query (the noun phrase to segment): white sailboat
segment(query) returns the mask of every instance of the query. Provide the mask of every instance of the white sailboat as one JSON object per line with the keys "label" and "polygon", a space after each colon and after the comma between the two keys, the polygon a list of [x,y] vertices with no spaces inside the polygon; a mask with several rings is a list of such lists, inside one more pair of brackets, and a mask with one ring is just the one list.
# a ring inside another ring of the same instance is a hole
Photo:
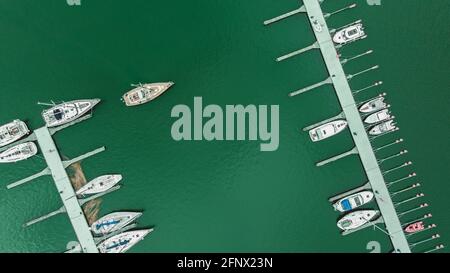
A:
{"label": "white sailboat", "polygon": [[117,231],[130,224],[143,214],[139,212],[116,212],[105,215],[96,221],[91,225],[91,230],[94,234],[99,235],[104,235],[113,232]]}
{"label": "white sailboat", "polygon": [[30,132],[27,126],[23,121],[17,119],[7,124],[0,126],[0,147],[2,147],[12,143],[20,139],[26,135]]}
{"label": "white sailboat", "polygon": [[19,144],[4,151],[0,153],[0,163],[10,163],[25,160],[35,155],[36,155],[38,150],[36,145],[32,142],[28,142],[20,144]]}
{"label": "white sailboat", "polygon": [[83,100],[76,100],[67,102],[57,105],[55,105],[49,109],[47,109],[42,112],[42,116],[48,128],[62,125],[73,121],[82,116],[92,109],[96,105],[100,102],[100,99],[85,99]]}
{"label": "white sailboat", "polygon": [[338,44],[343,44],[357,40],[363,38],[365,35],[364,28],[362,24],[361,23],[357,23],[357,24],[352,25],[345,28],[339,31],[337,31],[333,37],[333,41]]}
{"label": "white sailboat", "polygon": [[77,195],[83,195],[94,194],[106,191],[114,186],[122,180],[122,175],[104,175],[99,177],[98,177],[93,180],[89,182],[79,189],[76,192]]}
{"label": "white sailboat", "polygon": [[372,135],[378,135],[389,132],[397,128],[395,125],[393,120],[388,120],[388,121],[378,124],[374,126],[369,130],[369,134]]}
{"label": "white sailboat", "polygon": [[101,253],[124,253],[140,241],[144,239],[146,235],[153,231],[153,229],[145,229],[143,230],[129,231],[121,233],[110,238],[104,241],[98,245],[98,248]]}
{"label": "white sailboat", "polygon": [[172,82],[164,82],[162,83],[151,83],[135,85],[134,84],[135,88],[124,94],[122,98],[126,105],[127,106],[135,106],[143,104],[151,101],[155,99],[161,95],[171,87],[175,84]]}
{"label": "white sailboat", "polygon": [[389,112],[389,110],[388,109],[384,109],[377,112],[371,114],[364,119],[364,122],[368,124],[373,124],[390,119],[391,117],[393,118]]}

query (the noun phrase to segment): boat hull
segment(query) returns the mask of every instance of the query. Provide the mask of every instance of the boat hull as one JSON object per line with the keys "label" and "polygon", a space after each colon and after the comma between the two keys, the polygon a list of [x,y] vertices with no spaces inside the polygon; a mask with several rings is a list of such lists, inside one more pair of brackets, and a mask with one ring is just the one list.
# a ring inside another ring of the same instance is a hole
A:
{"label": "boat hull", "polygon": [[42,112],[42,116],[45,122],[47,127],[52,127],[64,125],[77,119],[89,112],[93,108],[102,100],[98,99],[87,99],[85,100],[77,100],[66,102],[45,110]]}
{"label": "boat hull", "polygon": [[122,98],[126,105],[127,106],[136,106],[144,104],[149,102],[155,99],[161,95],[169,89],[169,88],[175,84],[172,82],[168,82],[164,83],[156,83],[144,84],[141,86],[135,88],[124,94]]}
{"label": "boat hull", "polygon": [[101,253],[123,253],[129,250],[133,246],[145,238],[146,234],[147,235],[154,230],[152,229],[148,229],[144,230],[140,230],[123,232],[104,241],[98,245],[98,248]]}
{"label": "boat hull", "polygon": [[351,42],[364,37],[365,33],[363,27],[361,23],[357,23],[359,24],[352,25],[345,28],[335,33],[333,37],[333,42],[337,44],[343,44]]}
{"label": "boat hull", "polygon": [[347,122],[344,120],[337,120],[322,125],[312,129],[309,132],[310,139],[314,142],[320,141],[326,139],[343,131],[347,126]]}
{"label": "boat hull", "polygon": [[388,107],[388,106],[384,101],[385,98],[383,97],[379,97],[365,103],[359,107],[359,111],[362,113],[370,113],[381,110],[382,109]]}
{"label": "boat hull", "polygon": [[122,180],[122,176],[120,175],[103,175],[105,176],[100,176],[89,182],[79,189],[76,192],[77,195],[87,195],[94,194],[106,191],[114,186]]}
{"label": "boat hull", "polygon": [[338,228],[345,231],[347,230],[351,230],[356,229],[371,221],[373,219],[379,214],[379,211],[375,210],[359,210],[361,211],[357,211],[349,213],[342,217],[337,223]]}
{"label": "boat hull", "polygon": [[409,225],[405,228],[405,232],[408,233],[413,233],[424,230],[425,228],[424,224],[421,220],[420,222],[416,222]]}
{"label": "boat hull", "polygon": [[96,221],[91,225],[91,231],[96,235],[105,235],[119,230],[130,224],[142,215],[142,213],[136,212],[115,212],[104,216]]}
{"label": "boat hull", "polygon": [[391,118],[391,116],[388,109],[384,109],[377,112],[371,114],[364,119],[364,122],[367,124],[373,124],[387,120]]}
{"label": "boat hull", "polygon": [[19,120],[15,120],[7,124],[0,126],[0,147],[2,147],[10,144],[16,141],[29,134],[29,130],[27,126],[23,121]]}
{"label": "boat hull", "polygon": [[25,143],[19,144],[1,153],[0,154],[0,163],[11,163],[20,161],[25,160],[35,155],[36,155],[38,150],[36,145],[32,142],[27,142]]}
{"label": "boat hull", "polygon": [[395,129],[396,129],[396,127],[393,123],[393,120],[390,120],[376,125],[369,130],[369,134],[372,135],[378,135],[389,132]]}
{"label": "boat hull", "polygon": [[363,191],[345,197],[339,200],[333,204],[333,207],[338,211],[342,212],[346,212],[362,206],[372,201],[374,196],[374,194],[370,191]]}

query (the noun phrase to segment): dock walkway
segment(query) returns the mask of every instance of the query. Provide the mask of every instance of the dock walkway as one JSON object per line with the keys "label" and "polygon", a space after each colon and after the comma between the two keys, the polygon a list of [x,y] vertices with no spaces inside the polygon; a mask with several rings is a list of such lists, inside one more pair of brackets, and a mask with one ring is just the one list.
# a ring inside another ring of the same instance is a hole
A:
{"label": "dock walkway", "polygon": [[[375,197],[394,248],[394,252],[410,253],[411,251],[394,206],[373,150],[368,136],[359,113],[344,71],[338,57],[338,54],[334,44],[323,13],[318,0],[302,0],[316,37],[321,52],[340,103],[345,115],[347,122],[370,184],[375,194]],[[315,28],[316,24],[321,24],[321,28]]]}
{"label": "dock walkway", "polygon": [[99,252],[97,248],[93,237],[83,212],[69,178],[66,172],[64,164],[60,157],[58,150],[47,127],[43,127],[34,131],[35,135],[50,171],[72,225],[82,249],[83,252],[88,253],[97,253]]}

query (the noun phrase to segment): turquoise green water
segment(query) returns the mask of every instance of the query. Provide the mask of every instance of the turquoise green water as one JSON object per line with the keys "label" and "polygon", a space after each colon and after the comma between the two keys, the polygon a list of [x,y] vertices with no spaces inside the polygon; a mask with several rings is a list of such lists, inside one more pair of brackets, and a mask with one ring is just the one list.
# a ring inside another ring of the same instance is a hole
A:
{"label": "turquoise green water", "polygon": [[[367,241],[379,241],[383,252],[391,249],[388,238],[381,231],[368,229],[343,238],[334,224],[339,216],[326,200],[332,195],[364,183],[366,178],[358,157],[351,157],[322,168],[314,167],[315,162],[352,148],[352,141],[348,132],[314,145],[300,128],[340,112],[337,99],[331,87],[324,87],[303,96],[288,98],[289,92],[327,78],[326,71],[319,52],[311,52],[283,63],[274,62],[275,57],[313,43],[313,34],[304,15],[299,15],[267,28],[261,26],[264,20],[298,7],[297,0],[195,1],[99,1],[84,1],[80,7],[70,7],[63,1],[0,1],[0,32],[3,38],[0,44],[0,119],[3,124],[15,118],[25,119],[31,129],[43,126],[37,101],[55,101],[98,97],[103,100],[90,120],[57,134],[56,141],[63,155],[73,157],[103,145],[108,151],[82,162],[88,180],[107,173],[121,173],[124,177],[122,189],[103,198],[101,215],[118,210],[145,210],[139,226],[156,226],[156,231],[129,252],[366,252]],[[372,48],[375,54],[345,65],[345,70],[351,74],[375,64],[382,66],[378,71],[352,80],[351,86],[357,90],[377,80],[384,80],[383,88],[359,95],[358,99],[365,100],[385,90],[401,130],[398,134],[379,139],[373,144],[380,145],[402,136],[406,142],[379,154],[384,157],[407,147],[408,157],[392,161],[382,167],[386,169],[411,159],[414,167],[387,175],[386,180],[395,180],[415,170],[430,208],[402,219],[406,221],[430,211],[442,239],[416,247],[414,251],[426,250],[438,243],[449,245],[448,165],[449,69],[448,1],[382,1],[382,6],[370,6],[359,0],[359,8],[330,18],[330,26],[340,26],[360,18],[364,20],[369,37],[342,50],[343,56],[352,56]],[[6,184],[40,170],[45,166],[44,159],[37,157],[25,162],[1,166],[0,213],[3,217],[0,232],[0,252],[61,252],[75,236],[67,217],[61,215],[26,229],[20,227],[24,222],[60,207],[61,203],[51,178],[44,177],[20,188],[6,191]],[[275,152],[260,152],[258,142],[174,142],[169,131],[174,120],[170,117],[171,108],[178,104],[193,105],[193,96],[202,96],[204,104],[280,104],[280,148]],[[119,99],[132,82],[175,81],[175,86],[155,102],[136,108],[126,108]],[[332,11],[353,1],[330,1],[323,5],[325,10]],[[404,210],[422,203],[418,201],[398,208]],[[416,237],[410,242],[429,237],[434,231]],[[399,201],[416,193],[412,192],[395,198]],[[408,186],[417,180],[400,185],[397,189]]]}

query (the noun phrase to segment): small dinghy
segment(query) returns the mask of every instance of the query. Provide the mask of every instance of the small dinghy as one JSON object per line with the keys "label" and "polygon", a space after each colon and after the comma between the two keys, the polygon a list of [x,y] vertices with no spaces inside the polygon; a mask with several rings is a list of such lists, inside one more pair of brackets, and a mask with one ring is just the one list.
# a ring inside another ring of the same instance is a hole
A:
{"label": "small dinghy", "polygon": [[340,219],[337,223],[337,226],[342,230],[352,230],[360,227],[369,222],[376,217],[379,213],[379,211],[375,210],[360,210],[362,211],[357,211],[347,214]]}
{"label": "small dinghy", "polygon": [[77,195],[83,195],[94,194],[106,191],[114,186],[122,180],[122,176],[120,175],[105,175],[96,178],[93,180],[89,182],[79,189],[76,192]]}
{"label": "small dinghy", "polygon": [[369,130],[369,134],[372,135],[378,135],[389,132],[397,128],[395,125],[393,120],[390,120],[376,125]]}
{"label": "small dinghy", "polygon": [[333,207],[337,210],[341,212],[346,212],[352,210],[370,202],[373,200],[374,194],[370,191],[362,191],[355,194],[350,195],[339,200],[333,204]]}
{"label": "small dinghy", "polygon": [[343,120],[337,120],[330,122],[312,129],[309,132],[310,137],[313,142],[317,142],[318,141],[323,140],[339,133],[344,130],[347,126],[347,121]]}
{"label": "small dinghy", "polygon": [[424,230],[425,228],[424,224],[421,220],[420,222],[416,222],[409,225],[405,228],[405,232],[408,233],[413,233]]}
{"label": "small dinghy", "polygon": [[135,85],[135,88],[124,94],[122,98],[126,105],[127,106],[135,106],[143,104],[151,101],[155,99],[161,95],[171,87],[175,83],[171,82],[166,82],[164,83],[155,83],[143,84]]}
{"label": "small dinghy", "polygon": [[338,44],[343,44],[357,40],[363,38],[365,35],[364,28],[362,24],[361,23],[357,23],[357,24],[349,26],[335,33],[333,37],[333,41]]}
{"label": "small dinghy", "polygon": [[30,132],[25,122],[17,119],[7,124],[0,126],[0,147],[2,147],[12,143],[20,139],[26,135]]}
{"label": "small dinghy", "polygon": [[38,150],[36,145],[32,142],[28,142],[20,144],[19,144],[5,151],[0,153],[0,163],[10,163],[25,160],[35,155],[36,155]]}
{"label": "small dinghy", "polygon": [[101,253],[124,253],[140,241],[144,239],[146,235],[153,231],[153,229],[146,229],[144,230],[140,230],[123,232],[104,241],[98,245],[98,248]]}
{"label": "small dinghy", "polygon": [[142,215],[142,213],[136,212],[115,212],[104,216],[96,221],[91,225],[91,231],[96,235],[105,235],[109,233],[117,231],[128,225],[133,222]]}
{"label": "small dinghy", "polygon": [[387,120],[391,118],[391,114],[390,114],[388,109],[384,109],[377,112],[371,114],[364,119],[364,122],[368,124],[373,124]]}
{"label": "small dinghy", "polygon": [[367,102],[363,104],[359,107],[359,111],[362,113],[371,113],[389,107],[384,101],[386,99],[382,96],[380,96]]}

